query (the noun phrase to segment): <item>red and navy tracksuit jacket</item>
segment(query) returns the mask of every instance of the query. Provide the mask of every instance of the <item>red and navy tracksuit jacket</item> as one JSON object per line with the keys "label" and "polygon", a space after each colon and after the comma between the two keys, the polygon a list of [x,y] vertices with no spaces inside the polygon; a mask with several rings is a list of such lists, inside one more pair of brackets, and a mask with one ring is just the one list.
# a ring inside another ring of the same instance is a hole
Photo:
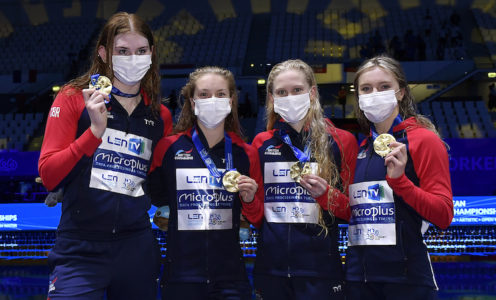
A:
{"label": "red and navy tracksuit jacket", "polygon": [[[275,124],[274,129],[257,135],[252,143],[258,150],[261,166],[264,176],[264,217],[261,225],[254,274],[260,274],[289,277],[298,276],[308,276],[327,279],[343,280],[343,274],[340,254],[338,248],[338,221],[333,219],[327,211],[322,212],[329,230],[326,235],[317,223],[319,210],[327,210],[328,206],[327,192],[317,199],[313,199],[307,191],[290,177],[289,168],[297,160],[291,148],[283,142],[280,134],[281,130],[286,131],[294,146],[303,151],[302,134],[298,133],[287,123],[281,120]],[[331,155],[340,173],[342,187],[347,188],[347,184],[351,182],[355,163],[358,145],[355,138],[351,133],[335,128],[329,120],[328,134],[332,140]],[[347,220],[349,216],[348,201],[347,195],[340,193],[331,200],[333,213],[336,217]]]}
{"label": "red and navy tracksuit jacket", "polygon": [[[398,142],[406,144],[408,159],[404,175],[394,179],[388,177],[384,159],[375,153],[373,147],[373,140],[370,135],[361,145],[354,178],[354,184],[350,186],[351,217],[348,236],[350,241],[354,240],[357,245],[349,245],[346,258],[346,277],[347,281],[397,283],[430,286],[437,288],[427,249],[422,237],[429,222],[443,229],[449,226],[453,217],[453,207],[448,155],[442,140],[433,132],[423,127],[412,117],[395,126],[392,133]],[[382,242],[389,238],[394,242]],[[392,199],[387,203],[388,193]],[[361,203],[353,206],[353,202]],[[367,223],[366,227],[360,227]]]}
{"label": "red and navy tracksuit jacket", "polygon": [[81,90],[66,86],[57,96],[49,113],[39,164],[39,173],[46,188],[51,191],[59,187],[64,187],[61,218],[58,228],[58,235],[89,240],[104,240],[122,236],[150,228],[149,210],[152,202],[144,191],[144,182],[151,163],[153,149],[161,137],[170,133],[172,129],[172,120],[169,111],[162,105],[159,117],[154,115],[151,110],[149,97],[142,91],[142,99],[129,117],[126,110],[114,98],[107,105],[107,127],[101,139],[96,138],[89,128],[91,124]]}
{"label": "red and navy tracksuit jacket", "polygon": [[[260,189],[252,203],[241,202],[239,194],[226,191],[222,185],[222,181],[211,176],[194,145],[192,138],[192,129],[163,139],[156,146],[149,183],[153,204],[158,207],[168,205],[170,210],[167,235],[167,251],[164,272],[164,282],[183,282],[208,283],[218,281],[246,281],[247,277],[243,258],[239,242],[240,216],[242,213],[248,220],[259,219],[261,194]],[[232,154],[234,167],[239,172],[254,179],[262,186],[257,151],[233,133],[228,133],[232,140]],[[197,127],[199,137],[219,171],[223,172],[225,168],[225,157],[224,140],[209,149],[208,144],[200,128]]]}

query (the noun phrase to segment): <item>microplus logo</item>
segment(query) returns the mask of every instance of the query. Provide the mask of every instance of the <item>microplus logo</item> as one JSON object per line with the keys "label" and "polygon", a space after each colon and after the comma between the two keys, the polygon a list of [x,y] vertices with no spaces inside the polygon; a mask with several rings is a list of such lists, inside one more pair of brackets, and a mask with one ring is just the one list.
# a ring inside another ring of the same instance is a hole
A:
{"label": "microplus logo", "polygon": [[379,201],[384,198],[384,187],[379,184],[373,184],[375,185],[368,186],[367,190],[359,190],[354,193],[353,196],[355,199],[362,198],[366,198],[370,200],[377,201]]}

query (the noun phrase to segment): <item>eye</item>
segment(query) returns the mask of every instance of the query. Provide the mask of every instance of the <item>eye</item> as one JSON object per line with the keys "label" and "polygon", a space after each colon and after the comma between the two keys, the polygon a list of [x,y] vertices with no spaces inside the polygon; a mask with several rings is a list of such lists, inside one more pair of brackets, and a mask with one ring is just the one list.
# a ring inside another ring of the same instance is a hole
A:
{"label": "eye", "polygon": [[127,54],[127,50],[125,49],[119,49],[118,52],[119,55],[126,55]]}
{"label": "eye", "polygon": [[370,90],[370,87],[366,86],[362,87],[361,86],[360,90],[362,93],[366,93],[370,92],[371,88]]}
{"label": "eye", "polygon": [[389,84],[385,84],[380,87],[381,89],[381,91],[389,90],[391,87]]}
{"label": "eye", "polygon": [[276,95],[282,97],[282,96],[286,96],[287,94],[286,90],[284,90],[280,89],[282,90],[277,90],[276,93]]}
{"label": "eye", "polygon": [[207,92],[201,92],[198,94],[199,98],[204,99],[209,97],[207,96],[209,96]]}
{"label": "eye", "polygon": [[146,48],[142,48],[138,50],[138,55],[143,55],[147,53],[147,49]]}
{"label": "eye", "polygon": [[224,98],[227,94],[224,92],[218,92],[216,96],[219,98]]}

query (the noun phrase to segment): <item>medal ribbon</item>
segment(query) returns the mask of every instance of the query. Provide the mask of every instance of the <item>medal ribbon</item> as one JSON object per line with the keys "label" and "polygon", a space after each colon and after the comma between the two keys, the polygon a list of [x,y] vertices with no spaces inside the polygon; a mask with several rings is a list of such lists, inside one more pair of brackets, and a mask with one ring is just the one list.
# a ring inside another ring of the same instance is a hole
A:
{"label": "medal ribbon", "polygon": [[[196,149],[211,175],[217,178],[221,178],[222,174],[218,171],[216,167],[207,150],[202,143],[197,132],[196,128],[193,128],[192,139]],[[232,144],[232,140],[227,133],[224,132],[225,142],[225,154],[226,172],[232,170],[233,170]]]}
{"label": "medal ribbon", "polygon": [[[403,122],[403,120],[399,113],[395,118],[389,130],[388,131],[389,134],[393,135],[393,128]],[[379,136],[373,123],[370,126],[373,139],[374,140]]]}
{"label": "medal ribbon", "polygon": [[141,91],[140,90],[135,94],[129,94],[122,92],[114,86],[112,86],[112,88],[111,93],[116,95],[128,98],[131,98],[135,97],[139,95]]}
{"label": "medal ribbon", "polygon": [[298,160],[301,163],[305,163],[309,161],[310,159],[310,142],[307,142],[304,148],[303,152],[299,149],[293,145],[290,138],[286,132],[281,130],[280,135],[284,142],[286,144],[291,148],[295,156]]}

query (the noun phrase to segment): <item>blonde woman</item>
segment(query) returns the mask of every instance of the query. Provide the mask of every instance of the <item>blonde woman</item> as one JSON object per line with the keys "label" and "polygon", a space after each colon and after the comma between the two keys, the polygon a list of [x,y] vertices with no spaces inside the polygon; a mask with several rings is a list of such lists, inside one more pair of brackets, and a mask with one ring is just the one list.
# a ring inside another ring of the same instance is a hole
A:
{"label": "blonde woman", "polygon": [[323,117],[315,76],[310,66],[300,60],[288,60],[274,66],[269,75],[267,85],[267,131],[256,136],[252,144],[258,149],[264,181],[264,216],[261,223],[254,277],[256,290],[265,299],[343,299],[344,295],[342,263],[338,247],[338,218],[347,220],[349,216],[348,198],[346,193],[355,164],[358,143],[352,134],[338,129],[328,120]]}

